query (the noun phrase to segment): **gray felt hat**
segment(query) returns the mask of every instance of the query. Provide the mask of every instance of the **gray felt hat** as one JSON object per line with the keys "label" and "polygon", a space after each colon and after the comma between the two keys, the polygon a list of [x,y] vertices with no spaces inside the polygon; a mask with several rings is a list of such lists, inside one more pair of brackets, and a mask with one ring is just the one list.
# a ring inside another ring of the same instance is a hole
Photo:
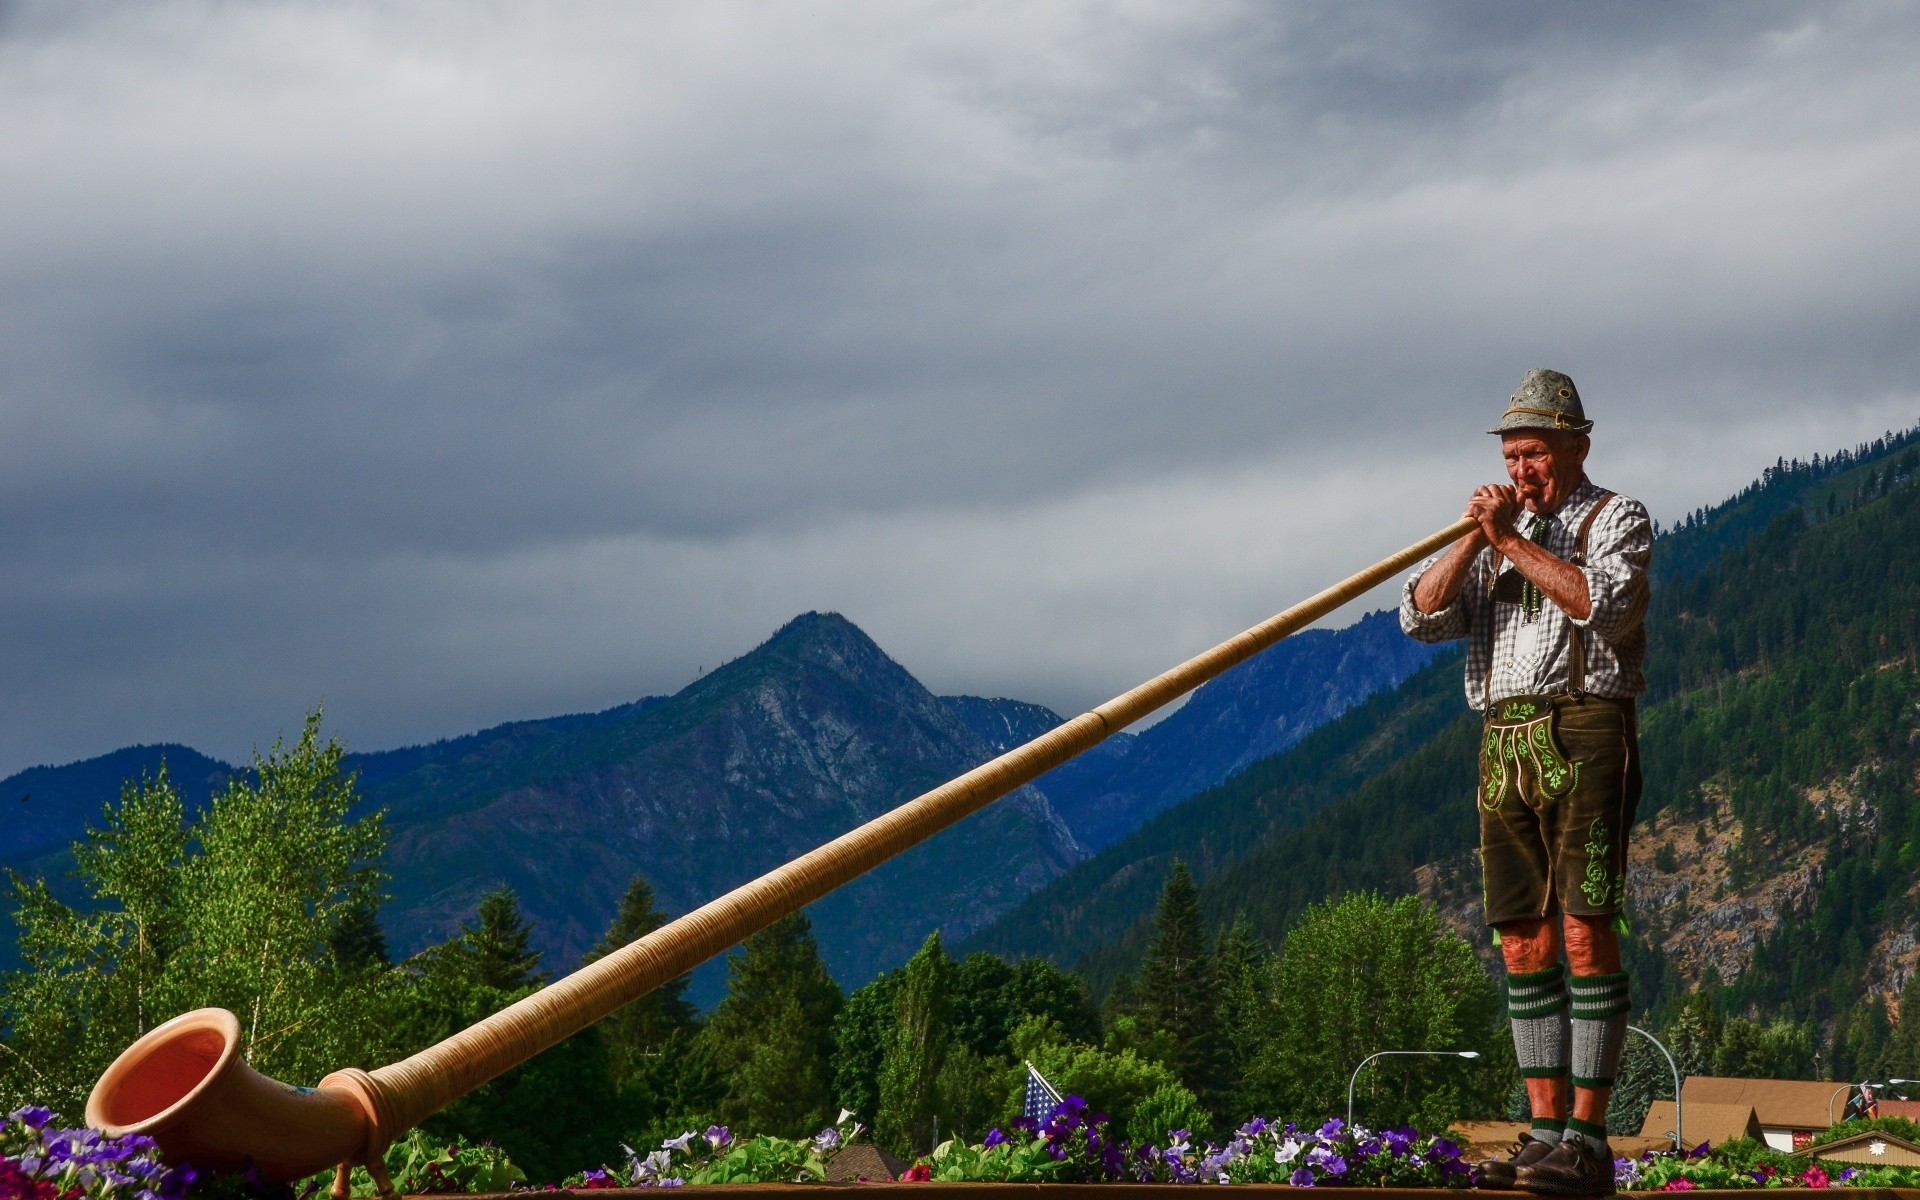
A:
{"label": "gray felt hat", "polygon": [[1593,422],[1586,419],[1578,392],[1570,377],[1554,370],[1537,368],[1528,371],[1520,386],[1510,398],[1502,418],[1489,433],[1497,434],[1524,429],[1539,429],[1586,433],[1592,429]]}

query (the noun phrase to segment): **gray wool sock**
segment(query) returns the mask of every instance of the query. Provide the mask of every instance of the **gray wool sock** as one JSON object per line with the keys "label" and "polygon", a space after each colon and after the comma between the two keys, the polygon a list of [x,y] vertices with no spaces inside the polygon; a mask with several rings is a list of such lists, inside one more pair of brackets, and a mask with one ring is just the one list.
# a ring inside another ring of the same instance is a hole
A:
{"label": "gray wool sock", "polygon": [[1568,1074],[1569,1060],[1568,1012],[1569,1001],[1565,983],[1565,968],[1557,964],[1539,972],[1509,973],[1507,980],[1507,1005],[1520,1073],[1523,1077],[1559,1077]]}
{"label": "gray wool sock", "polygon": [[1574,975],[1570,980],[1571,1010],[1571,1073],[1574,1086],[1585,1088],[1612,1087],[1624,1047],[1630,1010],[1629,977],[1625,972],[1593,976]]}

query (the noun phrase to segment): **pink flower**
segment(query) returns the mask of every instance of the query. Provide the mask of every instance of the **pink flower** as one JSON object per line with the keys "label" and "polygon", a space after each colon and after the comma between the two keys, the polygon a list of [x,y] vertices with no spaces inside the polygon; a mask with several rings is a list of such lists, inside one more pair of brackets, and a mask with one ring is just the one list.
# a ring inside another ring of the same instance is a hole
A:
{"label": "pink flower", "polygon": [[1661,1190],[1666,1191],[1681,1191],[1694,1190],[1697,1186],[1695,1182],[1685,1177],[1676,1177],[1665,1184]]}
{"label": "pink flower", "polygon": [[1824,1169],[1817,1165],[1811,1166],[1798,1177],[1801,1184],[1809,1188],[1828,1188],[1831,1183],[1830,1177]]}
{"label": "pink flower", "polygon": [[930,1167],[924,1163],[916,1163],[899,1177],[899,1182],[925,1182],[930,1181],[931,1177]]}

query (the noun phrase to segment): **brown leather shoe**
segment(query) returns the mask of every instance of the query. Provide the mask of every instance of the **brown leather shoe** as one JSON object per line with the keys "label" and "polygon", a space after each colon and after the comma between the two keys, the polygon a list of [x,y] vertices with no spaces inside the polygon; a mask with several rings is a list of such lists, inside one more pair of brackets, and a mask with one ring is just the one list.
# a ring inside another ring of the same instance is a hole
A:
{"label": "brown leather shoe", "polygon": [[1584,1138],[1569,1135],[1537,1162],[1516,1169],[1517,1186],[1535,1194],[1577,1197],[1597,1197],[1614,1195],[1616,1189],[1612,1156],[1596,1152]]}
{"label": "brown leather shoe", "polygon": [[1512,1154],[1506,1159],[1489,1159],[1478,1164],[1481,1187],[1510,1190],[1516,1186],[1516,1169],[1522,1166],[1529,1166],[1545,1158],[1553,1148],[1549,1143],[1542,1141],[1527,1133],[1522,1133]]}

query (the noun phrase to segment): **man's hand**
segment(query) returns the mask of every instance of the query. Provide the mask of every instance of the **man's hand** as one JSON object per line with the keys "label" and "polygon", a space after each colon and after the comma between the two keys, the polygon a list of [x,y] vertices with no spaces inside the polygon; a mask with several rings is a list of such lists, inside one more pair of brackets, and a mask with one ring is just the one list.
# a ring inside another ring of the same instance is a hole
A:
{"label": "man's hand", "polygon": [[1479,535],[1484,544],[1500,545],[1515,534],[1514,523],[1519,510],[1519,501],[1516,490],[1512,486],[1488,484],[1476,489],[1463,515],[1480,523]]}
{"label": "man's hand", "polygon": [[[1413,598],[1416,609],[1429,615],[1452,603],[1457,597],[1475,558],[1490,542],[1487,530],[1488,518],[1481,515],[1479,509],[1504,503],[1510,508],[1517,503],[1511,487],[1484,485],[1475,491],[1463,515],[1480,523],[1478,527],[1455,542],[1450,551],[1425,572],[1416,583]],[[1511,529],[1511,514],[1506,528]]]}

